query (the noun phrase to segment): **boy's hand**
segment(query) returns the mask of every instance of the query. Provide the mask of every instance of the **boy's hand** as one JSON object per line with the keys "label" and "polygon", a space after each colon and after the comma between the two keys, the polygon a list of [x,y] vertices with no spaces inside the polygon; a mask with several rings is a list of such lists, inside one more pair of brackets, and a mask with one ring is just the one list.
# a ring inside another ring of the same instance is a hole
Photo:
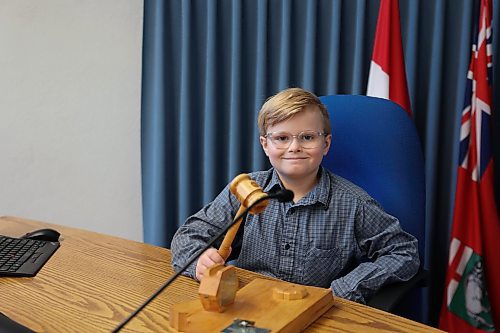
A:
{"label": "boy's hand", "polygon": [[[203,278],[204,274],[208,268],[213,266],[217,264],[224,264],[225,262],[224,257],[223,259],[215,248],[210,248],[203,253],[198,260],[196,266],[196,278],[199,282]],[[231,247],[230,250],[231,252]]]}

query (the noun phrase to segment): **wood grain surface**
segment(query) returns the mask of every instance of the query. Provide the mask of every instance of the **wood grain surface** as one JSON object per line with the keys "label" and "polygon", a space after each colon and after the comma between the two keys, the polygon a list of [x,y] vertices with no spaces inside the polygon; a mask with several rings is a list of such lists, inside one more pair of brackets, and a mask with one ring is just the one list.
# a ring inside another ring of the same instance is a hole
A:
{"label": "wood grain surface", "polygon": [[[61,234],[61,246],[34,278],[0,278],[0,312],[38,332],[110,332],[136,308],[160,287],[173,273],[171,265],[171,255],[168,249],[75,228],[15,217],[0,217],[0,234],[17,237],[36,229],[48,227],[58,230]],[[441,332],[434,328],[372,308],[336,297],[333,307],[304,331],[306,332]],[[197,299],[198,282],[186,277],[180,277],[123,329],[122,332],[166,332],[170,306],[184,301]],[[244,270],[236,269],[241,288],[257,277],[266,277]]]}

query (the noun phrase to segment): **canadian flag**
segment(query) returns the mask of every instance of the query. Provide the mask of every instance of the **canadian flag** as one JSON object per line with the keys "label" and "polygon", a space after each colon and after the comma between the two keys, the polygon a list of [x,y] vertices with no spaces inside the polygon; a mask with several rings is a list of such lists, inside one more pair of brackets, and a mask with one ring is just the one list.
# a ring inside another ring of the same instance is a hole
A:
{"label": "canadian flag", "polygon": [[391,100],[395,102],[405,109],[410,116],[412,115],[407,85],[401,36],[399,10],[398,0],[381,0],[375,38],[372,58],[369,75],[367,91],[367,95]]}

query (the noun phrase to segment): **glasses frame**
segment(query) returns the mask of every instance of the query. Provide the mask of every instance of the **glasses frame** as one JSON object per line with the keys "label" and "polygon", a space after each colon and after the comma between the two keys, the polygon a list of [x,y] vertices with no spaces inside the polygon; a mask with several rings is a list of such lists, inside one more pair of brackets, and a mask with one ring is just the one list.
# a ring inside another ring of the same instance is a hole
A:
{"label": "glasses frame", "polygon": [[[329,135],[328,133],[319,131],[312,131],[306,130],[294,135],[288,132],[270,132],[265,134],[263,138],[269,139],[273,145],[276,149],[284,150],[289,148],[296,138],[300,146],[304,149],[315,149],[320,147],[320,145],[313,147],[304,147],[299,139],[299,136],[305,133],[313,133],[319,135],[317,136],[322,136],[325,138]],[[286,147],[277,147],[276,144],[273,139],[269,138],[274,134],[278,134],[276,133],[282,133],[288,135],[290,135],[292,138],[289,143]]]}

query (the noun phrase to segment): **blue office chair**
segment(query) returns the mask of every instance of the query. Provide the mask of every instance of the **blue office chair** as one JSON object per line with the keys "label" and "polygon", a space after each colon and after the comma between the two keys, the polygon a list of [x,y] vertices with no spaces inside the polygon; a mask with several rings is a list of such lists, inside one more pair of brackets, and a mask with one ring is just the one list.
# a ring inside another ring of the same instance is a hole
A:
{"label": "blue office chair", "polygon": [[[389,100],[359,95],[334,95],[319,97],[328,110],[332,125],[332,144],[329,154],[323,159],[323,165],[333,172],[351,181],[365,190],[384,207],[385,211],[398,218],[403,229],[418,239],[420,260],[423,264],[425,244],[425,179],[423,154],[418,136],[412,120],[399,105]],[[423,269],[411,280],[404,283],[396,283],[383,288],[366,304],[380,309],[401,314],[416,320],[422,321],[422,313],[421,306],[423,295],[421,290],[416,297],[413,291],[412,300],[413,309],[407,309],[397,312],[402,300],[408,296],[409,291],[426,284],[427,272]]]}

